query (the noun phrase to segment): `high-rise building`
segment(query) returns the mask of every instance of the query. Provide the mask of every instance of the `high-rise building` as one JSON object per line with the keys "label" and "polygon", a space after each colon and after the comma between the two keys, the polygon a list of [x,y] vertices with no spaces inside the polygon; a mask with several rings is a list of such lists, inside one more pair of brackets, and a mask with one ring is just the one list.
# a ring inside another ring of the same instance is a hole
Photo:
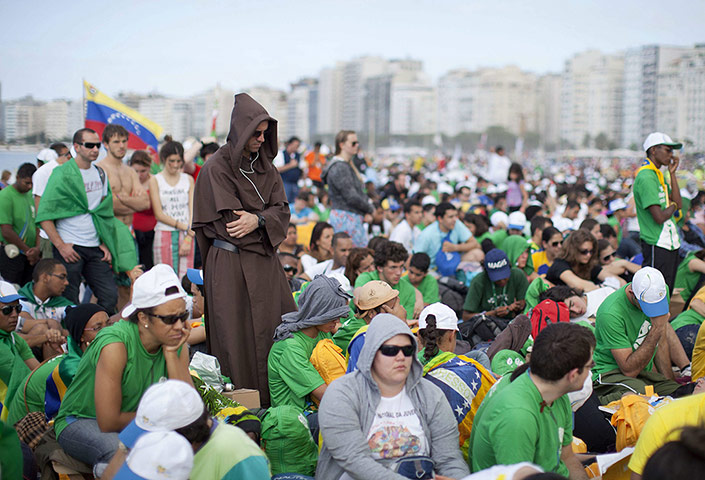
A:
{"label": "high-rise building", "polygon": [[674,62],[689,50],[684,47],[675,47],[652,45],[630,49],[625,52],[624,60],[623,118],[621,144],[625,147],[640,145],[649,133],[656,131],[658,94],[657,87],[659,75],[665,74],[667,69],[672,68]]}
{"label": "high-rise building", "polygon": [[189,98],[192,106],[191,126],[190,130],[192,135],[198,138],[210,135],[212,131],[213,120],[213,116],[216,115],[216,135],[220,138],[225,137],[229,133],[230,127],[231,114],[234,103],[234,91],[221,87],[218,83],[215,87]]}
{"label": "high-rise building", "polygon": [[46,105],[42,102],[34,100],[31,96],[27,96],[20,99],[3,103],[3,122],[5,130],[5,141],[9,142],[18,141],[22,141],[28,137],[42,133],[45,129],[46,115]]}
{"label": "high-rise building", "polygon": [[283,142],[291,135],[289,131],[288,122],[288,114],[287,93],[283,91],[264,86],[257,86],[244,90],[266,109],[270,116],[276,119],[278,123],[277,127],[278,131],[279,142]]}
{"label": "high-rise building", "polygon": [[342,129],[360,132],[363,130],[365,113],[364,111],[365,83],[367,79],[387,73],[389,69],[389,63],[385,58],[368,56],[358,58],[344,64],[343,70],[342,111]]}
{"label": "high-rise building", "polygon": [[318,96],[317,125],[317,134],[332,137],[342,129],[343,103],[343,78],[344,62],[339,62],[333,67],[328,67],[321,70],[319,75]]}
{"label": "high-rise building", "polygon": [[474,102],[477,98],[476,90],[477,86],[474,73],[465,69],[457,69],[448,72],[438,80],[438,123],[440,133],[452,137],[464,132],[471,132],[473,125]]}
{"label": "high-rise building", "polygon": [[562,81],[561,74],[546,74],[538,78],[536,100],[537,98],[537,130],[540,136],[540,145],[544,148],[559,146],[560,134],[561,97]]}
{"label": "high-rise building", "polygon": [[314,78],[304,78],[296,82],[291,84],[291,90],[288,96],[288,126],[290,135],[298,136],[304,142],[312,144],[316,141],[318,108],[318,80]]}
{"label": "high-rise building", "polygon": [[47,139],[51,141],[70,140],[75,131],[83,127],[84,123],[82,101],[78,100],[73,100],[57,99],[46,104],[46,112],[45,131]]}
{"label": "high-rise building", "polygon": [[617,145],[621,138],[622,120],[622,104],[624,69],[624,55],[620,54],[607,55],[595,50],[578,53],[566,61],[562,77],[563,83],[561,101],[561,139],[576,147],[585,146],[594,146],[594,139],[601,137],[605,139],[605,143]]}
{"label": "high-rise building", "polygon": [[192,121],[191,116],[192,106],[192,102],[186,99],[170,98],[159,95],[152,95],[148,97],[141,99],[139,103],[139,112],[143,115],[161,126],[165,135],[170,135],[175,141],[182,141],[192,134]]}

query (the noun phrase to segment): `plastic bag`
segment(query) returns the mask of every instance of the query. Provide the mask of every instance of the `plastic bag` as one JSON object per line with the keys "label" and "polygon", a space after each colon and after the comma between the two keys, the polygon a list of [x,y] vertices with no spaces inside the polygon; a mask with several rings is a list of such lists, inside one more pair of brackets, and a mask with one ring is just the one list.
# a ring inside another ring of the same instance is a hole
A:
{"label": "plastic bag", "polygon": [[196,352],[190,362],[189,369],[195,371],[202,381],[213,388],[218,392],[222,392],[224,387],[221,376],[221,370],[219,362],[217,358],[213,356],[205,354],[201,352]]}

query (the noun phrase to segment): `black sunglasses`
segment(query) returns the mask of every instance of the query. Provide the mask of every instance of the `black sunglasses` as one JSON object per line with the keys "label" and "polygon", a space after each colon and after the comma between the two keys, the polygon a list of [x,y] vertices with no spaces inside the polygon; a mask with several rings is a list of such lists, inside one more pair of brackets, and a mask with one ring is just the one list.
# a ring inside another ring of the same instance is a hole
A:
{"label": "black sunglasses", "polygon": [[414,345],[401,346],[391,345],[382,345],[379,350],[382,354],[389,357],[396,357],[401,350],[405,357],[411,357],[414,353],[415,348]]}
{"label": "black sunglasses", "polygon": [[88,149],[98,148],[99,149],[101,145],[101,143],[99,142],[95,143],[91,142],[86,142],[79,144],[81,145]]}
{"label": "black sunglasses", "polygon": [[562,242],[561,241],[555,241],[557,242],[552,242],[549,244],[553,247],[556,247],[561,245]]}
{"label": "black sunglasses", "polygon": [[179,321],[185,322],[189,317],[188,311],[184,311],[183,313],[171,315],[166,315],[148,314],[149,316],[154,317],[160,319],[164,323],[168,325],[172,325]]}
{"label": "black sunglasses", "polygon": [[259,130],[255,130],[253,133],[253,138],[258,138],[266,133],[266,130],[260,131]]}
{"label": "black sunglasses", "polygon": [[283,270],[286,272],[295,272],[298,270],[297,267],[292,266],[288,265],[287,265],[283,267]]}
{"label": "black sunglasses", "polygon": [[4,307],[0,310],[1,311],[3,315],[10,315],[14,309],[18,315],[23,309],[22,304],[17,304],[19,305],[8,305]]}
{"label": "black sunglasses", "polygon": [[614,257],[614,253],[607,255],[601,259],[603,260],[601,261],[606,262],[610,260],[610,259]]}
{"label": "black sunglasses", "polygon": [[594,252],[594,250],[590,249],[584,249],[586,250],[579,249],[578,252],[582,255],[592,255]]}
{"label": "black sunglasses", "polygon": [[353,143],[352,141],[352,146],[356,146],[360,143],[358,141],[354,141]]}

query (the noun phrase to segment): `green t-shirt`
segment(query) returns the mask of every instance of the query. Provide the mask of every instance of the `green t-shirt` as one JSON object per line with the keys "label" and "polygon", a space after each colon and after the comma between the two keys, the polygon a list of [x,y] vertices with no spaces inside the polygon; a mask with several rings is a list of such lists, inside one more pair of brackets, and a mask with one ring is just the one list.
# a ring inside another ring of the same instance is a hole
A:
{"label": "green t-shirt", "polygon": [[703,323],[704,317],[694,310],[693,309],[689,309],[679,314],[675,319],[670,322],[673,329],[676,330],[684,326],[691,325],[700,325]]}
{"label": "green t-shirt", "polygon": [[[0,190],[0,225],[6,224],[11,226],[15,233],[30,247],[36,247],[36,233],[34,201],[31,191],[22,194],[17,191],[13,185]],[[0,241],[5,242],[4,239],[0,233]]]}
{"label": "green t-shirt", "polygon": [[23,457],[20,442],[16,430],[8,424],[0,420],[0,473],[3,479],[23,479]]}
{"label": "green t-shirt", "polygon": [[674,288],[682,288],[681,296],[686,302],[693,293],[696,286],[701,276],[701,272],[692,272],[688,266],[690,261],[695,258],[695,252],[690,252],[679,265],[677,271],[675,281]]}
{"label": "green t-shirt", "polygon": [[[438,283],[436,279],[431,275],[427,274],[416,288],[420,291],[423,297],[424,304],[430,304],[440,302]],[[405,282],[413,287],[409,279],[408,274],[401,277],[400,282]]]}
{"label": "green t-shirt", "polygon": [[[472,280],[464,303],[463,310],[470,312],[477,313],[496,309],[497,307],[509,305],[515,301],[520,299],[524,299],[528,286],[528,280],[522,271],[514,266],[511,271],[508,283],[503,287],[498,287],[492,282],[484,271],[475,276]],[[510,313],[510,316],[515,316]]]}
{"label": "green t-shirt", "polygon": [[333,341],[343,352],[347,352],[348,345],[355,334],[362,326],[366,325],[365,321],[356,317],[352,311],[347,319],[342,323],[338,330],[333,336]]}
{"label": "green t-shirt", "polygon": [[148,387],[164,378],[168,378],[166,363],[161,347],[156,353],[149,353],[144,347],[139,337],[139,329],[136,324],[126,320],[121,320],[112,326],[102,329],[83,355],[74,378],[65,395],[55,421],[55,428],[57,439],[67,424],[67,417],[96,418],[95,403],[95,385],[97,364],[103,348],[109,344],[121,343],[125,345],[127,356],[125,368],[123,372],[121,386],[121,412],[135,412],[141,397]]}
{"label": "green t-shirt", "polygon": [[619,221],[616,217],[617,216],[612,216],[608,218],[607,224],[613,227],[615,230],[617,234],[617,238],[618,244],[622,242],[621,241],[623,236],[623,230],[621,225]]}
{"label": "green t-shirt", "polygon": [[489,237],[492,241],[496,248],[501,248],[501,246],[504,241],[509,235],[507,231],[508,230],[498,230],[493,232],[492,232]]}
{"label": "green t-shirt", "polygon": [[[19,390],[10,403],[9,408],[8,423],[13,425],[22,418],[29,412],[45,412],[45,404],[46,381],[56,367],[66,355],[64,354],[50,359],[32,372],[28,382],[26,377],[22,382]],[[27,407],[24,406],[26,401]]]}
{"label": "green t-shirt", "polygon": [[525,296],[525,300],[526,304],[525,309],[523,313],[529,315],[530,310],[534,308],[539,302],[539,298],[540,294],[546,291],[549,287],[547,283],[540,277],[537,277],[530,283],[526,291]]}
{"label": "green t-shirt", "polygon": [[[596,313],[595,329],[596,345],[593,358],[595,363],[593,370],[593,379],[597,379],[597,375],[618,369],[619,367],[611,352],[612,349],[630,348],[635,351],[643,342],[651,327],[651,320],[640,309],[631,303],[626,296],[626,285],[608,296],[602,303]],[[645,369],[651,371],[653,364],[653,355]]]}
{"label": "green t-shirt", "polygon": [[32,351],[23,338],[13,331],[9,332],[0,329],[0,420],[7,420],[9,412],[9,407],[16,393],[20,392],[24,380],[30,374],[30,370],[25,361],[34,358]]}
{"label": "green t-shirt", "polygon": [[[679,235],[674,219],[670,218],[662,224],[658,224],[653,218],[647,207],[657,205],[664,209],[668,207],[669,201],[667,194],[663,190],[655,172],[650,170],[642,170],[637,175],[634,181],[633,188],[637,217],[640,230],[640,238],[649,245],[654,245],[669,250],[677,250],[680,245]],[[665,187],[670,191],[670,185]]]}
{"label": "green t-shirt", "polygon": [[267,459],[263,452],[249,437],[243,430],[235,426],[221,423],[216,423],[209,439],[194,455],[192,472],[190,476],[191,480],[209,480],[213,479],[232,480],[242,480],[246,479],[263,480],[272,478]]}
{"label": "green t-shirt", "polygon": [[[400,280],[397,284],[391,287],[399,292],[399,300],[401,305],[403,306],[407,313],[407,319],[412,319],[413,315],[416,296],[414,287],[412,286],[410,282],[403,282]],[[355,282],[355,288],[362,286],[370,281],[377,280],[381,280],[378,271],[373,271],[371,272],[365,272],[358,276]]]}
{"label": "green t-shirt", "polygon": [[306,406],[309,395],[313,390],[326,383],[310,361],[311,355],[317,343],[326,338],[331,338],[331,334],[320,332],[314,339],[299,331],[294,333],[292,338],[274,342],[268,357],[268,381],[272,407],[283,405],[292,405],[303,411]]}
{"label": "green t-shirt", "polygon": [[530,462],[538,465],[548,472],[552,472],[568,477],[569,470],[560,458],[562,446],[571,445],[573,427],[570,403],[567,395],[560,396],[551,406],[541,407],[543,399],[528,373],[524,373],[511,383],[507,381],[486,395],[475,417],[469,444],[469,457],[471,461],[471,471],[476,472],[495,465],[508,465],[524,462]]}

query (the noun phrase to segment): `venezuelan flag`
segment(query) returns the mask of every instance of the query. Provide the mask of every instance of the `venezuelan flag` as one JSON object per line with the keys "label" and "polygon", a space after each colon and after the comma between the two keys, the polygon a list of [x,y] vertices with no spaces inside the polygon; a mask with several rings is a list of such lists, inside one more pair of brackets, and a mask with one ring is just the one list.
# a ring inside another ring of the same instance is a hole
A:
{"label": "venezuelan flag", "polygon": [[84,80],[84,93],[86,101],[86,108],[85,127],[95,130],[101,136],[106,124],[117,124],[126,128],[129,133],[128,148],[139,150],[152,149],[154,153],[158,151],[158,142],[163,130],[161,126],[143,116],[138,112],[104,94]]}

